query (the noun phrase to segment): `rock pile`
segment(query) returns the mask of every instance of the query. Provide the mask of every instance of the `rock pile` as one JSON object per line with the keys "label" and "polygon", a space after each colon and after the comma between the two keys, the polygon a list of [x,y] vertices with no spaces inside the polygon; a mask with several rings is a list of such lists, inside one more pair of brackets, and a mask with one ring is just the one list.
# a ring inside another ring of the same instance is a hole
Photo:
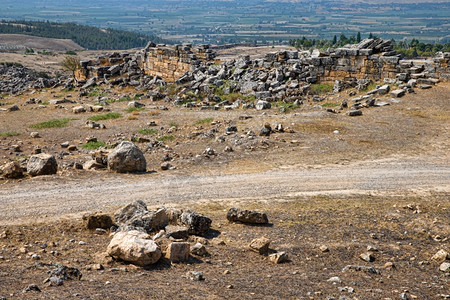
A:
{"label": "rock pile", "polygon": [[8,93],[15,94],[22,91],[27,90],[31,88],[35,89],[46,88],[50,87],[56,84],[60,80],[56,79],[49,79],[47,74],[37,72],[24,67],[19,64],[9,63],[0,63],[0,76],[2,79],[0,82],[0,93]]}
{"label": "rock pile", "polygon": [[[175,104],[189,105],[189,95],[206,94],[208,98],[214,98],[219,107],[231,107],[236,104],[221,101],[220,97],[213,93],[219,89],[224,95],[236,92],[267,102],[258,102],[257,109],[269,108],[270,102],[276,101],[295,102],[299,96],[311,93],[310,87],[312,83],[335,82],[334,92],[339,92],[349,87],[366,88],[370,82],[390,79],[389,83],[406,84],[412,78],[419,84],[433,85],[440,80],[448,80],[450,72],[449,63],[450,53],[441,53],[431,62],[404,60],[392,49],[392,42],[379,39],[366,39],[358,44],[322,51],[315,50],[311,55],[295,51],[286,51],[267,53],[264,58],[250,59],[250,55],[243,55],[236,59],[225,61],[219,64],[213,60],[214,54],[207,46],[199,46],[195,51],[190,44],[172,47],[151,44],[146,48],[134,54],[122,54],[116,53],[90,61],[82,62],[83,69],[79,72],[80,79],[89,78],[83,88],[95,84],[128,85],[135,86],[137,90],[153,90],[147,95],[153,99],[161,99],[168,96],[155,89],[170,82],[174,82],[185,87],[180,99],[174,99]],[[204,54],[202,59],[198,59],[200,53]],[[386,90],[379,90],[380,95]]]}
{"label": "rock pile", "polygon": [[[142,201],[136,201],[116,211],[114,215],[118,228],[107,249],[107,253],[114,258],[140,265],[147,265],[156,263],[163,255],[173,262],[182,262],[188,260],[191,252],[189,243],[184,241],[191,235],[199,236],[207,234],[211,225],[211,219],[207,217],[190,210],[184,212],[172,209],[161,208],[154,211],[148,211],[146,204]],[[98,217],[92,218],[102,214],[94,214],[84,218],[88,221],[87,226],[91,226],[98,223]],[[207,252],[202,244],[196,245],[193,253],[197,255],[205,255]],[[159,232],[151,238],[149,234]]]}

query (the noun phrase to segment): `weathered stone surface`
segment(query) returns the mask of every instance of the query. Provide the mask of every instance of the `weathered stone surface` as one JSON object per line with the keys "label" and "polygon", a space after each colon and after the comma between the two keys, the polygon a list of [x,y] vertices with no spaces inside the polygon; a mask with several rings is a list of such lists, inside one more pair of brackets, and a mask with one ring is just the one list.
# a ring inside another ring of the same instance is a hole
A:
{"label": "weathered stone surface", "polygon": [[440,271],[445,272],[450,272],[450,262],[444,262],[440,265],[439,269]]}
{"label": "weathered stone surface", "polygon": [[184,239],[188,237],[189,233],[189,228],[185,226],[169,225],[165,227],[166,236],[169,237],[171,237],[177,239]]}
{"label": "weathered stone surface", "polygon": [[264,254],[268,252],[270,243],[270,240],[264,237],[260,237],[262,238],[257,238],[251,241],[251,242],[249,245],[249,249],[253,251],[257,252],[260,254]]}
{"label": "weathered stone surface", "polygon": [[269,109],[271,108],[271,104],[268,101],[260,100],[256,103],[256,109],[259,110]]}
{"label": "weathered stone surface", "polygon": [[110,229],[114,224],[114,223],[111,216],[107,214],[101,213],[91,213],[93,214],[88,214],[83,216],[83,220],[85,221],[85,225],[87,229],[92,230],[94,230],[98,228],[105,229]]}
{"label": "weathered stone surface", "polygon": [[381,86],[381,87],[377,89],[379,95],[384,95],[388,93],[389,93],[390,89],[390,86],[388,85],[385,85]]}
{"label": "weathered stone surface", "polygon": [[375,258],[372,254],[373,253],[366,252],[368,253],[362,253],[359,257],[363,260],[367,262],[372,262],[376,259]]}
{"label": "weathered stone surface", "polygon": [[30,175],[34,176],[47,175],[56,174],[57,172],[58,166],[55,157],[49,154],[46,154],[43,153],[31,156],[28,162],[27,167],[27,171]]}
{"label": "weathered stone surface", "polygon": [[153,264],[159,260],[162,254],[159,248],[155,242],[151,240],[149,235],[139,231],[129,231],[127,232],[120,232],[116,233],[107,248],[107,253],[114,258],[142,266]]}
{"label": "weathered stone surface", "polygon": [[77,106],[72,108],[72,112],[75,114],[77,114],[81,113],[86,112],[86,109],[82,106]]}
{"label": "weathered stone surface", "polygon": [[208,253],[205,246],[202,243],[198,242],[191,248],[191,253],[200,256],[204,256],[208,254]]}
{"label": "weathered stone surface", "polygon": [[97,162],[96,160],[92,160],[85,162],[82,167],[85,170],[98,169],[102,169],[106,168],[106,166]]}
{"label": "weathered stone surface", "polygon": [[390,94],[391,96],[399,98],[400,97],[404,96],[405,94],[405,90],[401,89],[395,89],[397,90],[393,90]]}
{"label": "weathered stone surface", "polygon": [[0,174],[2,174],[4,178],[15,179],[17,179],[23,177],[23,172],[21,167],[19,163],[15,161],[14,162],[10,162],[6,164],[0,168]]}
{"label": "weathered stone surface", "polygon": [[186,210],[188,211],[183,212],[180,218],[181,223],[188,226],[189,228],[189,234],[204,236],[209,231],[212,221],[211,219],[203,215],[199,214],[194,211],[190,210]]}
{"label": "weathered stone surface", "polygon": [[244,210],[236,208],[231,208],[227,213],[227,219],[232,222],[239,222],[251,224],[266,224],[268,223],[268,219],[266,214],[264,213],[248,210]]}
{"label": "weathered stone surface", "polygon": [[151,232],[165,227],[168,223],[168,217],[165,208],[158,209],[157,211],[148,211],[147,207],[144,202],[138,200],[116,211],[114,215],[116,222],[120,225],[120,229],[125,231],[132,230],[138,230],[146,232]]}
{"label": "weathered stone surface", "polygon": [[189,259],[190,249],[190,244],[187,242],[173,242],[168,245],[166,253],[166,257],[171,261],[176,263],[179,262],[184,262],[188,260]]}
{"label": "weathered stone surface", "polygon": [[131,142],[125,141],[119,144],[108,156],[107,160],[108,168],[113,171],[121,173],[134,172],[146,172],[146,160],[141,150],[135,145]]}
{"label": "weathered stone surface", "polygon": [[446,251],[442,249],[441,249],[431,257],[431,260],[440,262],[445,260],[450,259],[449,253]]}
{"label": "weathered stone surface", "polygon": [[279,252],[269,255],[269,259],[273,262],[277,264],[283,263],[287,261],[288,261],[289,258],[287,253],[285,252]]}
{"label": "weathered stone surface", "polygon": [[148,212],[147,206],[146,205],[143,201],[139,200],[137,200],[119,209],[114,213],[114,217],[117,223],[125,223],[127,222],[136,216],[144,214]]}
{"label": "weathered stone surface", "polygon": [[361,116],[363,114],[361,110],[351,110],[347,112],[347,115],[350,116]]}

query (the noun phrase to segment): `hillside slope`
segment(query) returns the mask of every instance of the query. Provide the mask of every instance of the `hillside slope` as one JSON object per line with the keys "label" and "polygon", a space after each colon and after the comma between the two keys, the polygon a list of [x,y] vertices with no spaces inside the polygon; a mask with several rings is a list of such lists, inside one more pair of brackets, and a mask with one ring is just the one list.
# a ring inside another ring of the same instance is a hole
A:
{"label": "hillside slope", "polygon": [[83,47],[82,47],[73,41],[69,39],[63,39],[47,38],[18,34],[0,34],[0,50],[9,50],[30,48],[36,50],[59,51],[79,50],[83,50]]}

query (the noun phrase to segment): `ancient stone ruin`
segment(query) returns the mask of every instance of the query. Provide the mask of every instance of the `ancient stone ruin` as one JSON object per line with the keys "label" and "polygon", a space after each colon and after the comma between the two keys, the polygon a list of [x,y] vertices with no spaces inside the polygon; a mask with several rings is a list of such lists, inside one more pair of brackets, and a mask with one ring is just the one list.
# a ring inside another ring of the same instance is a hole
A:
{"label": "ancient stone ruin", "polygon": [[[301,94],[303,86],[308,84],[339,81],[343,83],[337,86],[338,91],[348,86],[354,87],[370,80],[377,81],[385,80],[398,84],[406,83],[411,79],[416,80],[418,84],[434,84],[439,81],[447,81],[450,77],[450,69],[449,65],[450,53],[439,53],[434,59],[422,60],[404,60],[393,49],[391,42],[380,39],[365,39],[361,43],[326,51],[315,50],[311,54],[297,51],[284,51],[267,53],[264,58],[251,59],[248,55],[241,56],[237,59],[223,62],[214,59],[216,54],[207,45],[193,46],[188,44],[172,46],[160,45],[149,43],[147,47],[134,53],[114,53],[108,56],[100,57],[95,60],[81,62],[82,69],[76,74],[79,81],[88,80],[84,87],[102,83],[129,85],[148,90],[154,84],[164,85],[168,82],[173,82],[186,84],[195,91],[208,92],[208,85],[222,86],[231,91],[238,91],[244,94],[254,93],[257,98],[286,98],[286,96]],[[230,81],[236,84],[229,86],[223,85]]]}

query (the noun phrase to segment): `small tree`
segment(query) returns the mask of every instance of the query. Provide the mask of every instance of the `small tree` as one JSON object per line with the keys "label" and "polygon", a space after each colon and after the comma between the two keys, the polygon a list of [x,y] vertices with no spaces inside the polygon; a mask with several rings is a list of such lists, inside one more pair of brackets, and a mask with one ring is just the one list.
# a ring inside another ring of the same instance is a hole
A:
{"label": "small tree", "polygon": [[78,57],[77,56],[67,55],[63,60],[61,63],[61,66],[66,70],[72,72],[72,75],[75,81],[76,81],[76,79],[75,72],[81,68],[80,62]]}

